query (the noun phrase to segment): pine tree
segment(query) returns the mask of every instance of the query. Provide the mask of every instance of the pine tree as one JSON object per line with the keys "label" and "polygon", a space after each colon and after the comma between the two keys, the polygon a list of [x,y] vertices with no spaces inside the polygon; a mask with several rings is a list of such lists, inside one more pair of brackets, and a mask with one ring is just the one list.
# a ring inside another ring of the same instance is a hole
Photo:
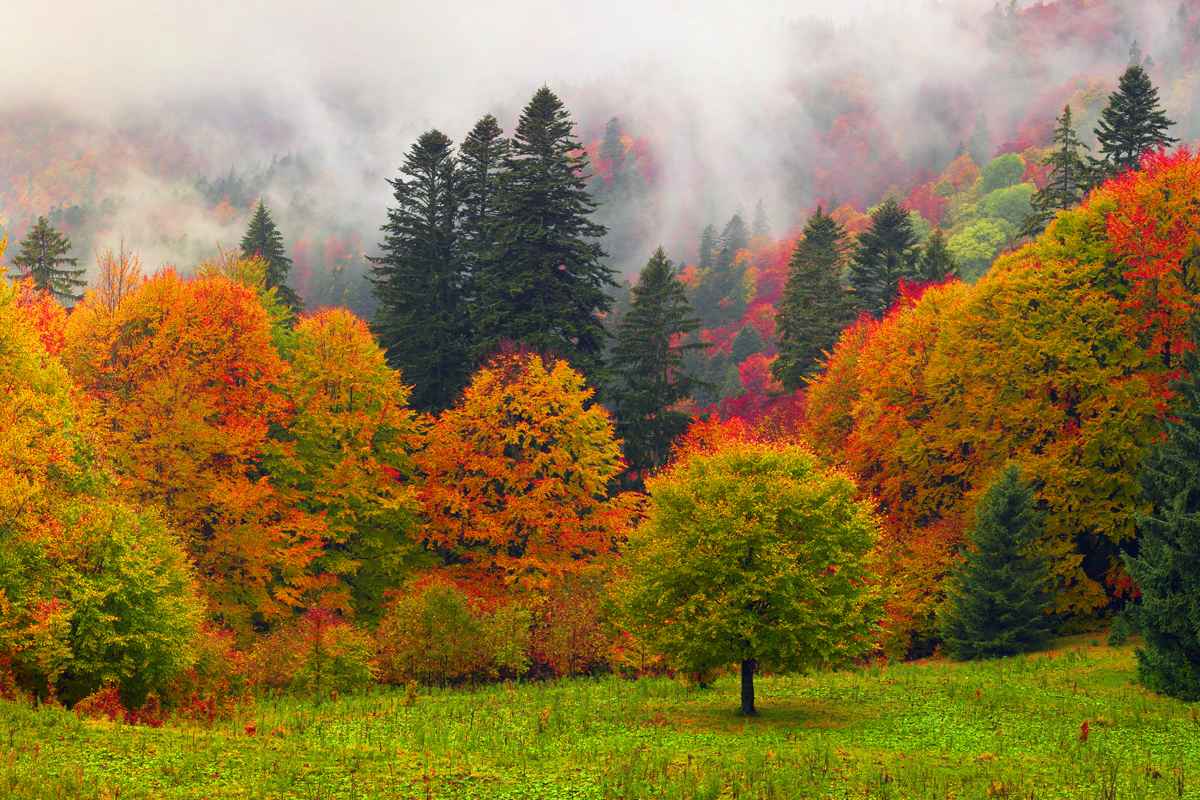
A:
{"label": "pine tree", "polygon": [[816,212],[808,221],[793,253],[776,321],[778,358],[771,363],[772,375],[785,387],[795,389],[803,386],[805,377],[817,371],[822,353],[831,350],[843,328],[854,319],[853,298],[840,283],[849,250],[846,229],[818,206]]}
{"label": "pine tree", "polygon": [[701,272],[712,268],[715,263],[718,235],[714,225],[710,224],[704,228],[701,235],[696,264],[696,268]]}
{"label": "pine tree", "polygon": [[490,227],[492,242],[481,266],[473,315],[476,331],[475,357],[483,357],[504,339],[524,342],[534,350],[552,350],[571,362],[596,387],[606,381],[603,359],[609,337],[600,317],[612,307],[604,287],[616,285],[612,271],[600,262],[605,254],[598,241],[608,231],[588,218],[598,206],[587,192],[584,173],[588,159],[573,136],[573,123],[559,98],[545,85],[536,92],[520,117],[510,152],[498,177],[495,221]]}
{"label": "pine tree", "polygon": [[737,252],[747,247],[750,239],[750,231],[744,220],[744,214],[740,206],[716,239],[715,249],[712,254],[712,265],[702,273],[694,294],[696,308],[708,327],[717,327],[741,316],[736,305],[722,304],[739,286],[744,270],[734,264]]}
{"label": "pine tree", "polygon": [[893,199],[887,199],[872,213],[869,228],[859,235],[850,268],[849,280],[857,295],[857,306],[878,316],[885,312],[899,289],[900,279],[914,279],[920,250],[909,212],[905,210]]}
{"label": "pine tree", "polygon": [[974,126],[972,133],[967,141],[966,148],[975,164],[981,169],[988,163],[991,150],[991,134],[985,114],[980,114]]}
{"label": "pine tree", "polygon": [[759,199],[756,206],[752,226],[752,236],[755,238],[769,236],[771,233],[771,227],[762,200]]}
{"label": "pine tree", "polygon": [[[1153,508],[1150,514],[1136,514],[1140,534],[1138,556],[1122,555],[1129,573],[1141,590],[1141,602],[1131,609],[1134,622],[1143,636],[1144,647],[1137,650],[1139,679],[1150,690],[1191,702],[1200,701],[1200,568],[1200,450],[1200,356],[1195,348],[1183,353],[1183,366],[1190,379],[1172,385],[1180,400],[1172,418],[1163,423],[1167,439],[1149,448],[1143,456],[1139,480],[1143,498]],[[1192,342],[1200,344],[1200,317],[1194,316],[1188,325]]]}
{"label": "pine tree", "polygon": [[459,162],[463,180],[460,224],[464,279],[464,294],[469,300],[475,296],[475,283],[484,257],[490,245],[489,226],[495,221],[499,171],[510,150],[510,143],[502,136],[503,132],[494,116],[488,113],[477,122],[460,147]]}
{"label": "pine tree", "polygon": [[48,291],[63,303],[76,303],[83,295],[75,295],[71,290],[87,286],[87,282],[81,279],[85,269],[64,269],[65,264],[73,268],[77,266],[78,257],[66,257],[72,246],[69,238],[50,225],[45,216],[39,216],[37,221],[20,242],[20,252],[10,260],[19,276],[31,278],[39,291]]}
{"label": "pine tree", "polygon": [[619,118],[615,116],[606,123],[605,132],[600,153],[600,158],[609,162],[612,178],[612,182],[606,187],[605,200],[611,200],[616,193],[624,164],[625,150],[624,144],[621,139],[623,132]]}
{"label": "pine tree", "polygon": [[691,396],[693,389],[700,383],[685,367],[685,353],[708,347],[702,342],[678,343],[680,339],[700,328],[701,321],[694,313],[672,263],[661,246],[652,255],[632,291],[633,301],[618,327],[617,338],[610,364],[618,384],[611,393],[618,434],[624,441],[627,471],[638,485],[646,475],[665,464],[673,443],[691,424],[691,415],[671,408]]}
{"label": "pine tree", "polygon": [[371,326],[392,367],[401,371],[403,381],[414,386],[409,405],[421,411],[438,412],[450,406],[471,373],[468,313],[463,297],[463,261],[456,228],[460,208],[462,179],[450,140],[437,129],[422,134],[410,150],[400,171],[407,179],[388,180],[394,189],[395,207],[388,210],[388,221],[384,226],[383,255],[372,259],[372,291],[380,302]]}
{"label": "pine tree", "polygon": [[1099,147],[1100,158],[1089,157],[1093,183],[1097,184],[1128,169],[1137,169],[1143,154],[1152,148],[1174,144],[1180,140],[1166,135],[1165,130],[1175,123],[1167,118],[1159,105],[1158,94],[1143,66],[1139,64],[1130,64],[1118,82],[1118,91],[1112,93],[1094,130]]}
{"label": "pine tree", "polygon": [[960,278],[960,268],[953,254],[949,249],[945,235],[941,228],[937,227],[926,243],[917,265],[917,275],[921,280],[933,282],[942,282],[949,278]]}
{"label": "pine tree", "polygon": [[1031,199],[1032,212],[1025,216],[1022,227],[1017,235],[1036,238],[1055,217],[1058,211],[1070,209],[1077,205],[1090,182],[1090,172],[1079,153],[1080,148],[1090,149],[1079,141],[1074,130],[1070,105],[1064,107],[1062,115],[1056,120],[1057,126],[1054,132],[1054,141],[1057,147],[1044,158],[1043,165],[1052,165],[1050,177],[1045,187],[1035,192]]}
{"label": "pine tree", "polygon": [[285,284],[293,262],[286,255],[282,237],[265,207],[265,203],[260,199],[246,232],[239,245],[242,254],[249,256],[257,256],[267,261],[267,266],[264,288],[268,290],[274,288],[280,301],[296,316],[303,308],[303,301],[293,289]]}
{"label": "pine tree", "polygon": [[970,536],[971,547],[960,551],[961,560],[952,569],[947,581],[947,598],[939,613],[942,635],[951,654],[958,659],[1012,655],[1039,647],[1052,631],[1055,619],[1048,613],[1056,599],[1050,560],[1037,550],[1043,527],[1042,515],[1035,508],[1035,496],[1018,466],[1009,464],[989,487],[976,514],[976,525]]}

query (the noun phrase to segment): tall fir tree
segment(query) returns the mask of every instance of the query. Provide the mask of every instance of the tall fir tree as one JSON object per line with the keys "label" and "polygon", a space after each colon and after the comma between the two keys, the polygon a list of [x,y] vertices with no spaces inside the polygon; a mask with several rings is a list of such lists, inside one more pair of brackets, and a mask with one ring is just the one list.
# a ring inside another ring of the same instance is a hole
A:
{"label": "tall fir tree", "polygon": [[1025,216],[1022,227],[1017,235],[1034,238],[1041,234],[1059,211],[1070,209],[1078,205],[1091,180],[1090,171],[1080,154],[1080,148],[1091,149],[1079,141],[1074,129],[1071,108],[1068,103],[1056,121],[1057,125],[1054,132],[1054,143],[1056,147],[1044,158],[1043,163],[1052,167],[1047,184],[1031,196],[1031,213]]}
{"label": "tall fir tree", "polygon": [[465,295],[469,302],[476,294],[475,284],[483,260],[490,246],[490,226],[495,220],[499,173],[511,148],[494,116],[488,113],[476,123],[459,148],[459,163],[462,176],[462,204],[459,222],[462,251]]}
{"label": "tall fir tree", "polygon": [[877,316],[882,315],[890,305],[893,298],[898,292],[901,279],[912,280],[916,275],[916,268],[921,252],[909,212],[904,209],[893,199],[888,198],[872,213],[869,227],[859,236],[850,267],[849,280],[857,295],[856,300],[859,307]]}
{"label": "tall fir tree", "polygon": [[[693,293],[696,308],[708,327],[717,327],[741,316],[736,304],[723,303],[739,286],[744,270],[735,265],[736,253],[748,246],[751,232],[744,219],[744,212],[740,206],[726,224],[715,241],[711,265],[701,273],[700,280]],[[705,244],[702,237],[702,253]]]}
{"label": "tall fir tree", "polygon": [[1036,497],[1017,465],[1009,464],[990,485],[976,513],[976,524],[970,535],[970,547],[960,551],[960,559],[947,578],[947,598],[939,612],[942,636],[951,654],[958,659],[1014,655],[1039,647],[1054,629],[1055,617],[1049,613],[1057,600],[1051,564],[1038,547],[1043,530],[1043,516],[1035,509]]}
{"label": "tall fir tree", "polygon": [[63,304],[74,304],[83,296],[74,294],[73,289],[85,287],[88,283],[81,278],[86,270],[77,268],[78,257],[67,257],[72,245],[70,239],[49,223],[45,216],[40,216],[19,244],[20,252],[10,260],[18,276],[31,278],[37,290],[49,292]]}
{"label": "tall fir tree", "polygon": [[289,287],[286,282],[293,262],[286,255],[282,237],[265,206],[264,201],[260,199],[239,247],[243,254],[249,256],[258,256],[267,262],[264,288],[268,290],[274,288],[279,299],[290,311],[293,316],[298,314],[303,308],[303,301],[293,288]]}
{"label": "tall fir tree", "polygon": [[831,350],[841,332],[855,317],[853,298],[840,281],[850,247],[844,227],[830,216],[818,205],[816,212],[808,221],[792,255],[776,321],[778,357],[771,364],[772,375],[785,387],[795,389],[802,387],[806,378],[817,371],[822,354]]}
{"label": "tall fir tree", "polygon": [[1118,90],[1110,94],[1108,103],[1102,111],[1094,132],[1097,137],[1099,158],[1088,157],[1093,183],[1097,185],[1125,170],[1138,168],[1142,155],[1152,148],[1174,144],[1180,140],[1166,135],[1166,130],[1175,123],[1167,118],[1159,103],[1158,94],[1143,66],[1139,64],[1130,64],[1119,79]]}
{"label": "tall fir tree", "polygon": [[[1144,647],[1137,649],[1139,679],[1150,690],[1191,702],[1200,701],[1200,356],[1195,348],[1183,352],[1183,367],[1190,379],[1172,385],[1179,399],[1173,417],[1163,423],[1167,439],[1151,447],[1143,454],[1139,481],[1144,499],[1152,511],[1135,515],[1139,530],[1138,555],[1122,554],[1129,573],[1141,591],[1140,603],[1129,610],[1143,638]],[[1192,343],[1200,343],[1200,317],[1193,316],[1188,326]]]}
{"label": "tall fir tree", "polygon": [[765,210],[763,202],[759,199],[755,209],[751,232],[753,238],[770,236],[771,232],[771,226]]}
{"label": "tall fir tree", "polygon": [[693,389],[701,382],[686,370],[685,354],[708,347],[702,342],[681,343],[683,339],[702,325],[701,319],[695,316],[684,287],[661,245],[652,255],[632,290],[632,303],[618,326],[617,339],[610,362],[616,383],[611,393],[618,436],[624,440],[627,473],[638,486],[646,476],[665,464],[675,440],[686,431],[691,422],[691,415],[671,408],[691,396]]}
{"label": "tall fir tree", "polygon": [[696,265],[697,270],[701,272],[712,268],[716,262],[716,255],[718,248],[718,234],[714,225],[710,224],[704,228],[701,234]]}
{"label": "tall fir tree", "polygon": [[920,280],[932,282],[943,282],[949,278],[960,278],[960,268],[954,255],[949,249],[944,231],[939,226],[933,231],[922,250],[917,265],[917,276]]}
{"label": "tall fir tree", "polygon": [[535,350],[552,350],[571,362],[595,388],[607,381],[604,363],[608,334],[600,319],[612,306],[604,287],[616,286],[612,271],[600,262],[605,254],[598,241],[608,230],[590,219],[597,206],[585,187],[587,157],[575,139],[568,111],[549,87],[542,86],[523,110],[503,170],[498,177],[495,222],[490,226],[491,246],[482,261],[473,313],[476,330],[475,357],[480,358],[495,348],[502,339],[524,342]]}
{"label": "tall fir tree", "polygon": [[461,198],[462,179],[449,137],[433,129],[421,135],[410,150],[400,170],[404,177],[389,181],[394,190],[395,207],[389,209],[381,255],[371,259],[373,292],[380,302],[371,325],[393,368],[400,370],[404,383],[414,385],[409,404],[420,411],[439,412],[452,405],[471,373],[469,313],[463,296],[464,270],[457,228]]}
{"label": "tall fir tree", "polygon": [[991,134],[985,114],[981,114],[977,119],[971,134],[966,143],[966,148],[977,167],[982,169],[990,159],[991,147]]}
{"label": "tall fir tree", "polygon": [[621,183],[621,175],[624,164],[625,148],[622,140],[623,130],[619,117],[614,116],[607,121],[600,152],[601,159],[608,162],[611,175],[611,182],[607,184],[604,195],[606,201],[611,201],[617,193]]}

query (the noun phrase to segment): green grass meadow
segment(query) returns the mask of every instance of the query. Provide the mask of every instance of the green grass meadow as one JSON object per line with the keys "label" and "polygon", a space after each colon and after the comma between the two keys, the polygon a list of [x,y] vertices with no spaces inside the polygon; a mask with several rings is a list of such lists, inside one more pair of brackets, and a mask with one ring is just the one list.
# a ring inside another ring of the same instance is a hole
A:
{"label": "green grass meadow", "polygon": [[1032,798],[1200,798],[1200,720],[1196,706],[1147,694],[1135,681],[1133,644],[1111,649],[1087,634],[1035,655],[963,664],[936,660],[756,681],[759,718],[739,717],[737,677],[731,673],[707,690],[667,678],[626,681],[610,678],[449,690],[423,689],[414,699],[402,690],[380,689],[364,696],[316,699],[264,698],[210,729],[171,721],[160,729],[81,719],[66,711],[0,703],[0,796],[22,798],[495,798],[499,800],[586,800],[606,798]]}

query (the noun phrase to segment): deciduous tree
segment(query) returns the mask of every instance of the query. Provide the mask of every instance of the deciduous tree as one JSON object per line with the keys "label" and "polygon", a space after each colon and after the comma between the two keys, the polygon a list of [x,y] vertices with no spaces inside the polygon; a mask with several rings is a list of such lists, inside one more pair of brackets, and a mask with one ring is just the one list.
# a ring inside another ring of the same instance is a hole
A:
{"label": "deciduous tree", "polygon": [[874,648],[872,637],[882,606],[882,592],[870,577],[871,552],[877,541],[878,523],[868,506],[856,500],[853,482],[840,471],[822,467],[814,455],[800,447],[732,440],[711,451],[683,456],[670,471],[650,479],[647,517],[630,535],[624,554],[627,577],[614,589],[628,624],[637,632],[650,634],[679,667],[699,672],[738,662],[742,678],[741,705],[744,715],[755,715],[753,675],[760,666],[778,672],[843,663]]}

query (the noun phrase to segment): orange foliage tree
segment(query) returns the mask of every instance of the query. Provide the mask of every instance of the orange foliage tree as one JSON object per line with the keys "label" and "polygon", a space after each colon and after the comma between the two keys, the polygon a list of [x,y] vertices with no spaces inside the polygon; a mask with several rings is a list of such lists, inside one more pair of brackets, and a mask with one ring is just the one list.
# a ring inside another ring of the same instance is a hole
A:
{"label": "orange foliage tree", "polygon": [[158,505],[183,533],[215,615],[228,624],[244,631],[253,619],[268,620],[306,603],[306,594],[331,581],[314,576],[308,567],[323,545],[324,522],[294,507],[258,470],[271,426],[287,423],[286,401],[271,389],[285,377],[287,368],[271,344],[270,319],[253,288],[221,278],[185,280],[169,269],[140,284],[111,314],[97,304],[82,302],[68,320],[66,362],[73,378],[94,403],[102,440],[119,476],[120,490],[129,501]]}
{"label": "orange foliage tree", "polygon": [[1052,559],[1062,589],[1060,609],[1085,617],[1131,586],[1117,557],[1121,544],[1135,536],[1133,513],[1141,507],[1136,479],[1139,459],[1173,401],[1168,382],[1179,374],[1179,354],[1186,345],[1186,321],[1200,294],[1192,261],[1200,250],[1200,210],[1187,199],[1200,195],[1200,159],[1186,150],[1147,158],[1142,171],[1128,174],[1096,191],[1082,208],[1060,214],[1041,239],[1001,259],[973,289],[954,284],[902,299],[880,322],[861,321],[848,330],[808,395],[813,440],[851,468],[863,490],[877,497],[889,536],[900,548],[883,558],[907,590],[893,600],[894,647],[904,651],[906,630],[920,639],[966,516],[1004,463],[1015,460],[1032,480],[1048,522],[1041,547]]}
{"label": "orange foliage tree", "polygon": [[423,482],[418,491],[425,518],[427,543],[484,581],[542,589],[592,559],[610,554],[634,508],[633,494],[607,497],[608,484],[621,470],[620,449],[611,420],[602,406],[590,402],[593,391],[585,387],[584,378],[561,359],[508,346],[503,347],[476,373],[457,404],[443,413],[429,430],[424,449],[414,456]]}
{"label": "orange foliage tree", "polygon": [[409,390],[387,364],[366,323],[345,309],[325,309],[300,321],[291,340],[291,368],[279,385],[294,414],[267,462],[274,485],[286,488],[304,511],[323,516],[327,527],[327,547],[316,563],[322,572],[353,576],[351,598],[356,611],[379,614],[385,588],[400,584],[400,573],[414,554],[415,500],[409,479],[412,475],[411,452],[417,448],[421,427],[407,404]]}

